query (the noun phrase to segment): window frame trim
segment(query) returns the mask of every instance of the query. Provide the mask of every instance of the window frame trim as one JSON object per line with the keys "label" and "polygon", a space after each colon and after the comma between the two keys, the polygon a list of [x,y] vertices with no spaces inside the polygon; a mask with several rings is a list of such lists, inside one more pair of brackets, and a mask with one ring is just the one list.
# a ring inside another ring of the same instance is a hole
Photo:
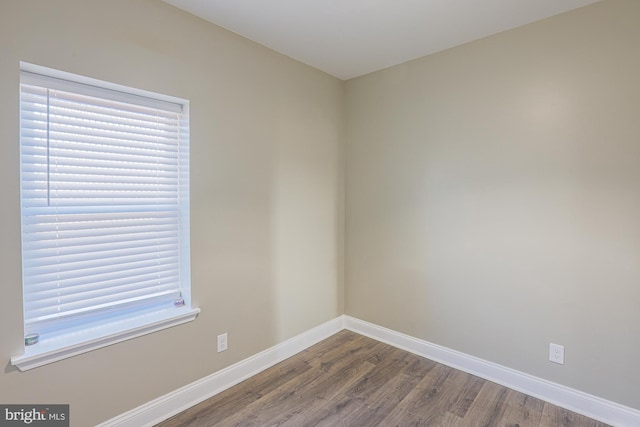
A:
{"label": "window frame trim", "polygon": [[[83,330],[61,331],[48,337],[41,337],[37,345],[22,345],[23,354],[10,357],[10,363],[21,371],[25,371],[74,356],[195,320],[201,308],[193,307],[191,297],[191,278],[190,265],[179,267],[186,272],[188,286],[183,291],[184,306],[148,312],[143,311],[127,317],[116,317],[111,321],[93,325]],[[91,86],[90,91],[110,95],[106,97],[130,96],[138,99],[140,105],[154,106],[160,104],[171,104],[176,112],[182,113],[184,122],[181,126],[189,140],[189,100],[108,82],[20,61],[20,76],[29,75],[27,79],[45,79],[56,80],[63,85],[78,85]],[[190,230],[190,213],[187,213],[186,218],[179,217],[183,222],[182,227],[186,227],[187,240],[186,244],[187,264],[190,264]],[[190,211],[189,190],[187,187],[186,198],[181,203],[186,203],[188,212]],[[26,332],[23,313],[21,321],[24,336]],[[23,284],[21,284],[20,298],[24,298]],[[22,299],[20,305],[24,311]]]}
{"label": "window frame trim", "polygon": [[25,371],[74,356],[115,344],[127,340],[138,337],[195,320],[200,312],[199,308],[185,308],[177,311],[172,309],[170,313],[157,316],[153,321],[149,322],[149,318],[134,322],[134,326],[123,328],[116,328],[109,324],[102,325],[106,335],[96,338],[94,333],[65,334],[55,338],[49,342],[43,341],[33,346],[24,346],[25,350],[23,355],[11,357],[11,364],[21,371]]}

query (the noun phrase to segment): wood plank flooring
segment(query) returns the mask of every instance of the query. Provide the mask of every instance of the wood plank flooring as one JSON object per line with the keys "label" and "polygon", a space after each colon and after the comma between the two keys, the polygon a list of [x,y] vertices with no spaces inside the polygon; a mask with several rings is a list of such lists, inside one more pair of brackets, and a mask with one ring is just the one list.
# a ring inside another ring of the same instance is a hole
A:
{"label": "wood plank flooring", "polygon": [[606,425],[526,395],[349,331],[343,331],[263,372],[161,423],[157,427],[208,426],[326,426],[371,427],[375,426],[512,427],[606,427]]}

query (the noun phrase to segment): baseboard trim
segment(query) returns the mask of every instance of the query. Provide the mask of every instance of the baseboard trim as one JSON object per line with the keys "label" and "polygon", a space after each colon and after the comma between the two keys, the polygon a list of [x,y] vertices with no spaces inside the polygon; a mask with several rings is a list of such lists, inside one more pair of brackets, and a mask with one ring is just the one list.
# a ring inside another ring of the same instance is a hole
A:
{"label": "baseboard trim", "polygon": [[364,321],[346,315],[342,315],[237,363],[102,423],[97,427],[150,427],[205,400],[278,363],[296,354],[344,329],[352,331],[507,387],[616,427],[640,426],[640,411],[567,387],[472,356]]}
{"label": "baseboard trim", "polygon": [[421,356],[521,392],[572,411],[617,427],[640,426],[640,411],[567,387],[506,367],[422,340],[361,320],[348,316],[343,316],[343,324],[346,329],[408,351]]}
{"label": "baseboard trim", "polygon": [[158,398],[102,423],[97,427],[151,427],[215,395],[276,364],[296,354],[344,329],[344,316],[340,316],[248,358]]}

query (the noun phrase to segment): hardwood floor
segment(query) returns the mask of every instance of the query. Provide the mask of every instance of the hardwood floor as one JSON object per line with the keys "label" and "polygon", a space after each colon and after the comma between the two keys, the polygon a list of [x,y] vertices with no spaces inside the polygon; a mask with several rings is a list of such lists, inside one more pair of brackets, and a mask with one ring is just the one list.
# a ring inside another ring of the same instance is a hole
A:
{"label": "hardwood floor", "polygon": [[460,426],[541,427],[605,427],[606,425],[526,395],[349,331],[343,331],[239,384],[161,423],[158,427],[199,426],[363,426],[431,426],[454,427]]}

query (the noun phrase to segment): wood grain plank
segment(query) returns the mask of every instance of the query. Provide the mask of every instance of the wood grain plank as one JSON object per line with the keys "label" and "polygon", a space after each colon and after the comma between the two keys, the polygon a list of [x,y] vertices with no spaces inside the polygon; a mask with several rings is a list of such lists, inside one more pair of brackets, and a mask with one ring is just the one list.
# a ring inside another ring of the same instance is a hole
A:
{"label": "wood grain plank", "polygon": [[540,427],[597,427],[606,426],[604,424],[584,416],[545,402],[541,418]]}
{"label": "wood grain plank", "polygon": [[501,422],[506,427],[538,427],[540,424],[544,403],[543,401],[513,390],[508,390],[505,398],[507,406]]}
{"label": "wood grain plank", "polygon": [[205,427],[325,426],[372,427],[376,426],[507,427],[608,427],[602,423],[490,382],[349,331],[342,331],[335,335],[235,386],[159,424],[159,427]]}
{"label": "wood grain plank", "polygon": [[457,395],[461,391],[447,386],[447,382],[456,371],[454,369],[438,364],[430,370],[416,386],[389,414],[382,422],[383,425],[427,425],[434,422],[447,412],[449,407],[455,402]]}
{"label": "wood grain plank", "polygon": [[449,411],[461,419],[465,418],[472,404],[475,400],[482,387],[485,382],[483,379],[472,375],[464,375],[459,386],[462,391],[459,396],[458,400],[452,406]]}
{"label": "wood grain plank", "polygon": [[485,381],[464,419],[463,426],[482,426],[491,427],[500,425],[503,419],[507,407],[505,399],[508,391],[508,389],[491,382]]}

